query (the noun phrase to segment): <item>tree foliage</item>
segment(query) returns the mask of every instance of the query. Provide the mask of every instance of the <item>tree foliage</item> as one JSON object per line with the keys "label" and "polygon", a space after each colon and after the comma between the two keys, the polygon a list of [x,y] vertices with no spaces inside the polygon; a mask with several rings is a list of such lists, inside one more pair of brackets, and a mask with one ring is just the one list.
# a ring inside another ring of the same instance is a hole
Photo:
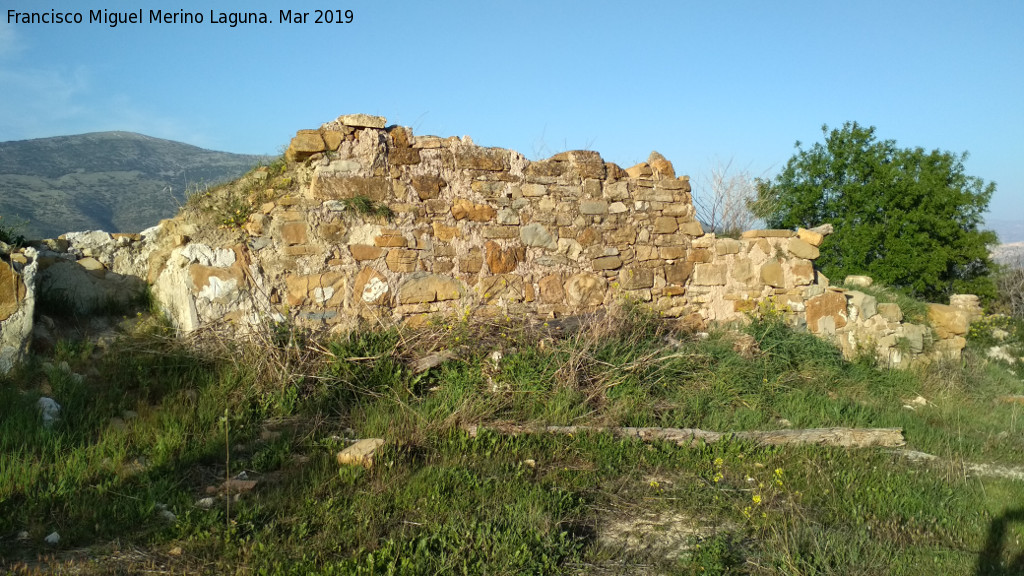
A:
{"label": "tree foliage", "polygon": [[842,278],[849,274],[866,274],[888,285],[902,288],[912,295],[938,301],[953,293],[974,293],[988,300],[996,294],[988,246],[998,241],[994,232],[981,230],[982,218],[996,185],[963,173],[967,152],[960,155],[936,150],[927,153],[923,148],[898,148],[894,140],[877,141],[874,128],[848,122],[840,129],[821,128],[826,141],[805,149],[797,142],[797,151],[777,177],[758,184],[758,198],[751,207],[772,227],[789,228],[833,223],[835,231],[824,241],[817,263],[827,277]]}

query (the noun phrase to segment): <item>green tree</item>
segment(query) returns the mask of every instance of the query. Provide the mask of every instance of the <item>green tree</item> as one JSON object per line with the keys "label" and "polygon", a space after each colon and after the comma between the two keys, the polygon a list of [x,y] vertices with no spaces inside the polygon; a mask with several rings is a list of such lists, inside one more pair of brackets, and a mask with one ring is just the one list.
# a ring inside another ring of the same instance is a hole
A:
{"label": "green tree", "polygon": [[758,182],[758,197],[751,208],[773,228],[810,227],[831,222],[835,232],[824,241],[817,263],[825,275],[839,280],[849,274],[868,274],[878,281],[935,302],[954,293],[975,293],[987,300],[996,295],[988,246],[998,241],[994,232],[981,230],[982,218],[996,185],[965,174],[963,164],[968,155],[919,148],[898,148],[894,140],[877,141],[874,127],[867,128],[848,122],[840,129],[821,128],[826,141],[805,149],[797,141],[795,154],[776,178]]}

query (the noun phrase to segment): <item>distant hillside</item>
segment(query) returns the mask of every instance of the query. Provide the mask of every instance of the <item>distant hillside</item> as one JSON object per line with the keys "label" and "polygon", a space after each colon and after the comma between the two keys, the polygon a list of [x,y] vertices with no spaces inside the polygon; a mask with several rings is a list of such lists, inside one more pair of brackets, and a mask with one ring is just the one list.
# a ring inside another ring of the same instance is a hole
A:
{"label": "distant hillside", "polygon": [[184,200],[186,187],[221,182],[237,178],[267,157],[212,151],[181,143],[128,132],[101,132],[87,134],[0,143],[0,224],[18,226],[16,231],[30,238],[54,237],[65,232],[92,229],[126,232],[137,232],[175,214]]}

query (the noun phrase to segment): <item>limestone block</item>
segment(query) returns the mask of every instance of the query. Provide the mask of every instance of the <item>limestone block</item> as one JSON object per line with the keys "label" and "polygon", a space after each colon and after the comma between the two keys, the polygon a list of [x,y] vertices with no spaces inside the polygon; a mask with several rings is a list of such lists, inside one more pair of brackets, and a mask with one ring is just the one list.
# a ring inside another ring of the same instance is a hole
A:
{"label": "limestone block", "polygon": [[465,199],[460,198],[454,201],[451,208],[451,213],[456,220],[461,220],[466,219],[476,222],[487,222],[493,220],[496,214],[496,210],[490,206],[485,204],[477,204]]}
{"label": "limestone block", "polygon": [[608,206],[608,213],[613,215],[625,213],[629,211],[629,209],[624,203],[620,202],[614,202]]}
{"label": "limestone block", "polygon": [[355,244],[348,246],[353,257],[357,261],[374,260],[378,258],[383,254],[383,250],[379,247],[365,244]]}
{"label": "limestone block", "polygon": [[595,271],[604,270],[615,270],[622,266],[622,259],[617,255],[611,255],[595,258],[592,260],[592,267]]}
{"label": "limestone block", "polygon": [[606,201],[598,200],[585,200],[580,203],[580,213],[586,215],[601,215],[609,213],[609,205]]}
{"label": "limestone block", "polygon": [[801,228],[797,228],[797,237],[812,246],[819,248],[823,241],[825,236],[818,232]]}
{"label": "limestone block", "polygon": [[378,247],[406,247],[408,243],[405,237],[397,230],[384,230],[381,234],[375,237],[374,241],[374,245]]}
{"label": "limestone block", "polygon": [[952,294],[949,301],[950,306],[964,310],[968,317],[969,322],[973,322],[982,318],[983,312],[978,295],[970,294]]}
{"label": "limestone block", "polygon": [[305,222],[283,222],[279,228],[279,234],[283,243],[287,245],[305,244],[308,240],[307,229]]}
{"label": "limestone block", "polygon": [[520,229],[520,236],[523,243],[527,246],[532,246],[544,248],[552,251],[557,250],[557,242],[550,232],[542,225],[538,223],[530,223]]}
{"label": "limestone block", "polygon": [[684,246],[678,245],[680,246],[662,246],[657,248],[657,257],[668,260],[686,259],[693,261],[687,258],[688,256],[688,251]]}
{"label": "limestone block", "polygon": [[520,216],[516,211],[510,208],[503,208],[498,210],[496,220],[497,223],[501,225],[514,226],[520,224]]}
{"label": "limestone block", "polygon": [[792,230],[776,229],[767,229],[765,230],[752,230],[746,231],[741,234],[741,239],[770,238],[790,238],[796,235]]}
{"label": "limestone block", "polygon": [[879,303],[877,306],[878,313],[886,320],[890,322],[902,322],[904,315],[899,305],[895,303]]}
{"label": "limestone block", "polygon": [[387,178],[375,176],[370,177],[352,176],[337,176],[325,174],[318,169],[314,173],[309,189],[309,193],[312,198],[318,200],[364,197],[376,202],[383,202],[390,199],[392,190],[390,183]]}
{"label": "limestone block", "polygon": [[708,263],[713,261],[713,255],[710,249],[706,248],[697,248],[696,247],[688,251],[687,259],[696,263]]}
{"label": "limestone block", "polygon": [[785,274],[781,262],[776,259],[771,259],[761,267],[760,272],[761,281],[765,284],[777,288],[781,288],[785,287]]}
{"label": "limestone block", "polygon": [[370,128],[381,129],[385,128],[386,122],[386,118],[381,116],[375,116],[363,114],[351,114],[340,116],[334,121],[344,126],[348,126],[358,128]]}
{"label": "limestone block", "polygon": [[791,238],[787,244],[788,251],[797,257],[809,260],[814,260],[820,256],[820,252],[817,247],[799,238]]}
{"label": "limestone block", "polygon": [[[902,325],[901,329],[903,338],[908,342],[909,351],[913,354],[921,354],[924,349],[925,338],[931,333],[927,326],[906,323]],[[898,330],[897,335],[901,334]]]}
{"label": "limestone block", "polygon": [[445,188],[448,184],[443,178],[433,175],[420,175],[412,178],[411,185],[416,192],[420,200],[426,200],[433,199],[438,197],[441,189]]}
{"label": "limestone block", "polygon": [[327,146],[318,130],[299,130],[296,135],[291,141],[285,155],[288,160],[295,161],[302,161],[317,153],[325,151]]}
{"label": "limestone block", "polygon": [[462,284],[454,278],[448,276],[418,272],[413,274],[403,283],[398,288],[398,299],[401,304],[412,304],[459,299],[463,292]]}
{"label": "limestone block", "polygon": [[723,263],[701,263],[694,266],[692,282],[696,285],[703,286],[718,286],[725,285],[727,280],[727,266]]}
{"label": "limestone block", "polygon": [[361,466],[368,469],[373,467],[375,454],[385,443],[384,439],[375,438],[373,439],[363,439],[337,453],[336,457],[339,465],[352,465]]}
{"label": "limestone block", "polygon": [[789,271],[789,278],[793,286],[805,286],[812,283],[815,277],[815,272],[812,263],[808,260],[801,259],[792,262]]}
{"label": "limestone block", "polygon": [[704,232],[699,221],[694,220],[694,221],[687,222],[679,226],[679,232],[688,236],[702,236]]}
{"label": "limestone block", "polygon": [[678,224],[675,217],[671,217],[661,216],[654,219],[653,232],[657,234],[674,234],[678,229]]}
{"label": "limestone block", "polygon": [[873,280],[871,277],[862,275],[848,275],[844,280],[844,285],[849,286],[865,287],[869,287],[873,284]]}
{"label": "limestone block", "polygon": [[654,286],[654,270],[649,268],[626,267],[619,271],[618,280],[620,287],[624,290],[637,290],[651,288]]}
{"label": "limestone block", "polygon": [[876,298],[859,291],[850,290],[846,292],[849,302],[849,307],[850,321],[856,321],[858,320],[865,321],[870,319],[876,315],[878,311],[878,303]]}
{"label": "limestone block", "polygon": [[830,325],[833,331],[845,327],[848,320],[847,298],[841,291],[829,290],[808,300],[806,306],[806,316],[808,329],[813,333],[822,334],[826,325]]}
{"label": "limestone block", "polygon": [[625,225],[616,227],[606,235],[608,242],[615,244],[635,244],[637,237],[637,231],[635,227],[630,225]]}
{"label": "limestone block", "polygon": [[286,291],[286,302],[289,306],[296,307],[311,302],[324,306],[340,306],[343,302],[346,290],[347,282],[343,274],[335,272],[330,273],[295,276],[289,276],[285,277]]}
{"label": "limestone block", "polygon": [[354,289],[353,294],[360,301],[367,304],[376,305],[384,305],[388,303],[390,298],[390,289],[386,277],[378,271],[371,267],[366,266],[362,268],[355,278],[353,286]]}
{"label": "limestone block", "polygon": [[421,163],[420,149],[416,148],[393,148],[389,150],[388,157],[389,164],[393,166],[414,165]]}
{"label": "limestone block", "polygon": [[524,284],[523,277],[518,275],[498,275],[481,278],[476,287],[477,292],[486,303],[496,302],[500,300],[507,302],[521,302],[524,298]]}
{"label": "limestone block", "polygon": [[486,255],[486,261],[489,271],[493,274],[505,274],[514,271],[519,263],[525,261],[525,247],[521,246],[515,246],[507,248],[503,248],[497,243],[493,241],[487,241],[485,245]]}
{"label": "limestone block", "polygon": [[560,304],[564,303],[565,299],[564,280],[562,274],[553,274],[541,278],[538,283],[539,291],[539,299],[541,303],[550,304]]}
{"label": "limestone block", "polygon": [[573,308],[581,308],[603,305],[607,288],[606,279],[590,273],[578,273],[568,279],[565,286],[566,298],[568,305]]}
{"label": "limestone block", "polygon": [[731,263],[729,270],[729,274],[732,279],[738,283],[745,286],[750,286],[760,279],[755,272],[755,268],[752,261],[748,258],[739,258]]}
{"label": "limestone block", "polygon": [[968,312],[962,309],[947,305],[931,303],[927,305],[928,309],[928,318],[937,335],[941,339],[946,339],[955,336],[963,335],[968,332],[970,321]]}
{"label": "limestone block", "polygon": [[647,162],[638,164],[626,169],[626,172],[629,177],[635,179],[649,179],[653,178],[654,172],[652,167]]}
{"label": "limestone block", "polygon": [[459,270],[461,273],[474,274],[479,273],[483,265],[483,258],[481,250],[478,248],[473,248],[464,256],[458,259]]}
{"label": "limestone block", "polygon": [[565,238],[560,238],[557,242],[558,247],[557,252],[564,255],[571,260],[578,260],[582,252],[583,248],[579,242],[573,239]]}
{"label": "limestone block", "polygon": [[326,146],[326,150],[331,151],[337,150],[344,139],[345,135],[343,132],[336,130],[321,130],[320,132]]}
{"label": "limestone block", "polygon": [[715,251],[718,256],[740,253],[741,243],[737,240],[729,238],[723,238],[719,239],[716,239],[715,245]]}
{"label": "limestone block", "polygon": [[675,172],[672,163],[659,153],[655,151],[652,151],[648,159],[648,163],[652,169],[656,177],[660,179],[675,179]]}
{"label": "limestone block", "polygon": [[675,262],[677,263],[665,265],[664,269],[666,282],[672,284],[679,286],[683,286],[692,274],[694,266],[692,262]]}
{"label": "limestone block", "polygon": [[0,260],[0,322],[6,320],[18,310],[25,298],[27,290],[20,274],[18,274],[10,264]]}
{"label": "limestone block", "polygon": [[458,169],[464,169],[491,171],[507,171],[510,167],[510,151],[497,148],[486,148],[472,147],[457,151],[455,154],[455,162]]}
{"label": "limestone block", "polygon": [[435,221],[432,224],[433,233],[436,238],[444,242],[448,242],[456,238],[461,237],[460,229],[457,227],[448,226],[440,222]]}
{"label": "limestone block", "polygon": [[415,272],[418,259],[417,251],[398,248],[394,248],[389,250],[385,258],[386,264],[390,271],[399,272]]}
{"label": "limestone block", "polygon": [[520,236],[520,229],[515,226],[487,226],[482,229],[481,234],[485,239],[513,239]]}
{"label": "limestone block", "polygon": [[189,268],[189,276],[192,282],[191,289],[198,298],[204,298],[211,301],[226,302],[232,302],[236,300],[240,289],[244,284],[244,275],[240,267],[234,266],[227,268],[212,267],[199,264],[192,264]]}

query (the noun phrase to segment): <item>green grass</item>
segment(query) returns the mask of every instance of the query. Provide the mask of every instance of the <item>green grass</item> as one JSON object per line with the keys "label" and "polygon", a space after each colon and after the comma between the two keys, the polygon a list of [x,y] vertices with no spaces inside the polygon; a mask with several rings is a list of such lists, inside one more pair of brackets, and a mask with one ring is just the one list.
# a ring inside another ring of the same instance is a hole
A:
{"label": "green grass", "polygon": [[[167,327],[150,323],[104,353],[87,342],[61,342],[51,359],[36,357],[0,383],[0,563],[19,573],[129,574],[158,565],[174,573],[297,574],[1009,574],[1024,552],[1023,481],[965,475],[964,462],[1024,466],[1021,406],[997,402],[998,396],[1021,393],[1024,383],[1006,368],[968,355],[963,362],[905,371],[881,371],[868,362],[845,362],[831,345],[771,321],[753,321],[747,329],[761,351],[750,360],[739,356],[725,332],[702,339],[635,311],[595,322],[561,341],[509,319],[478,323],[463,319],[415,330],[362,330],[313,345],[313,337],[275,338],[257,345],[210,339],[191,347],[169,337]],[[692,427],[721,431],[781,428],[785,419],[795,428],[836,426],[901,427],[910,447],[941,458],[918,464],[888,450],[759,446],[734,440],[686,447],[616,439],[608,433],[504,435],[485,427],[474,437],[463,426],[493,423]],[[372,469],[338,467],[334,454],[356,438],[385,437]],[[34,404],[45,392],[63,405],[61,420],[51,429],[43,428]],[[411,360],[447,347],[458,356],[421,374],[413,373]],[[257,487],[229,501],[218,487],[244,470]],[[902,405],[920,394],[931,403],[909,410]],[[55,529],[62,537],[56,548],[42,542]],[[176,515],[174,523],[160,517],[163,508]]]}

